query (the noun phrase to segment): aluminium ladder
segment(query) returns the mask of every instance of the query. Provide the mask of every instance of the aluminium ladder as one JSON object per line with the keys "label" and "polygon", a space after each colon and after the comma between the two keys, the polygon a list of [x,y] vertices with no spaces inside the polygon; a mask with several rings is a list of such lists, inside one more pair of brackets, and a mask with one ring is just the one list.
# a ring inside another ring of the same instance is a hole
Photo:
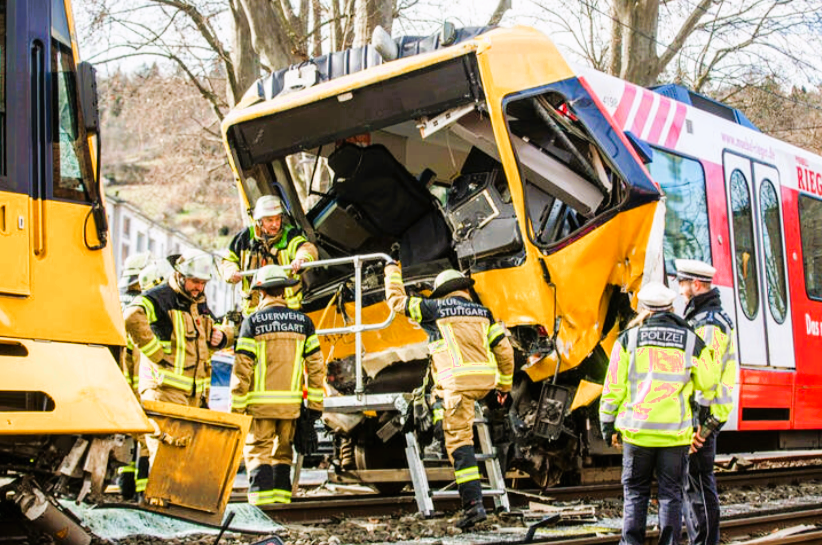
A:
{"label": "aluminium ladder", "polygon": [[[493,497],[496,510],[510,511],[510,504],[505,487],[504,476],[500,465],[496,447],[492,445],[491,437],[488,425],[479,403],[475,403],[475,417],[474,424],[479,440],[479,451],[476,456],[478,462],[484,462],[490,488],[482,491],[484,497],[488,496]],[[433,500],[439,498],[459,498],[459,491],[451,489],[432,490],[428,482],[422,451],[413,432],[407,432],[405,436],[407,445],[406,454],[417,503],[420,512],[423,516],[428,517],[434,514]]]}

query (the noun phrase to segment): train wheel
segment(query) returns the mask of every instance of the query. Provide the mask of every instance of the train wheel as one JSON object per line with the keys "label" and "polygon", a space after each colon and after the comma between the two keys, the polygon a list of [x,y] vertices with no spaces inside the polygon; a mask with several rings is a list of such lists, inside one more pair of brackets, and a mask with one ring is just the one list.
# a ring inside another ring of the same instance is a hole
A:
{"label": "train wheel", "polygon": [[[402,469],[407,468],[407,461],[405,457],[405,445],[402,434],[398,433],[384,443],[379,439],[373,431],[365,429],[357,437],[354,449],[355,466],[357,470]],[[380,493],[387,495],[395,495],[401,492],[407,483],[403,482],[384,482],[373,484]]]}

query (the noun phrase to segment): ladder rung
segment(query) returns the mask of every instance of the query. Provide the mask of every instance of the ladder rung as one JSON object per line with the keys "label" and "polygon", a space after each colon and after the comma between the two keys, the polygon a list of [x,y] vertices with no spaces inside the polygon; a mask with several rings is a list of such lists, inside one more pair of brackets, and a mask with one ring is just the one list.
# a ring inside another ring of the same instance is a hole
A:
{"label": "ladder rung", "polygon": [[[431,491],[430,494],[432,498],[459,498],[459,490],[444,490],[442,491]],[[506,494],[506,490],[494,489],[483,489],[482,492],[483,496],[502,496]]]}
{"label": "ladder rung", "polygon": [[475,455],[476,459],[478,462],[497,459],[497,457],[496,453],[476,453]]}

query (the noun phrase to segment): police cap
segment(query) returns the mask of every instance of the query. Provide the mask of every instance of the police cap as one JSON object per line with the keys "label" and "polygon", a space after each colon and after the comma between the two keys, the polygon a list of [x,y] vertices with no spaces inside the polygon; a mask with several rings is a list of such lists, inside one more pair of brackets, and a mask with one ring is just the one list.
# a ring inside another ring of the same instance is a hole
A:
{"label": "police cap", "polygon": [[716,271],[714,267],[702,261],[690,259],[676,259],[675,263],[677,279],[688,280],[699,280],[706,283],[711,283]]}
{"label": "police cap", "polygon": [[638,300],[640,304],[648,310],[655,311],[667,310],[671,307],[676,296],[675,292],[659,282],[652,281],[641,288],[638,294]]}

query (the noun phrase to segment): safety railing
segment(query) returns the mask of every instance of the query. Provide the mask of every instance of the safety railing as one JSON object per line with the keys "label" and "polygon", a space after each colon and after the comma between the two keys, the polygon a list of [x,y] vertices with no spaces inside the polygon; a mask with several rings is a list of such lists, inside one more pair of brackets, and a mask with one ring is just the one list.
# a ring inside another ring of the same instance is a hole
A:
{"label": "safety railing", "polygon": [[[356,375],[355,394],[358,398],[364,393],[363,380],[363,368],[362,359],[363,355],[362,332],[382,329],[389,326],[395,315],[394,311],[390,308],[390,313],[387,319],[380,323],[362,324],[362,264],[369,261],[382,260],[386,265],[394,260],[389,255],[382,253],[373,253],[339,258],[335,258],[302,263],[301,269],[323,268],[338,265],[353,264],[354,270],[355,291],[354,295],[355,309],[354,324],[347,326],[317,330],[315,334],[324,336],[328,335],[353,333],[355,337],[355,371]],[[253,276],[257,270],[249,270],[241,273],[242,276]]]}

